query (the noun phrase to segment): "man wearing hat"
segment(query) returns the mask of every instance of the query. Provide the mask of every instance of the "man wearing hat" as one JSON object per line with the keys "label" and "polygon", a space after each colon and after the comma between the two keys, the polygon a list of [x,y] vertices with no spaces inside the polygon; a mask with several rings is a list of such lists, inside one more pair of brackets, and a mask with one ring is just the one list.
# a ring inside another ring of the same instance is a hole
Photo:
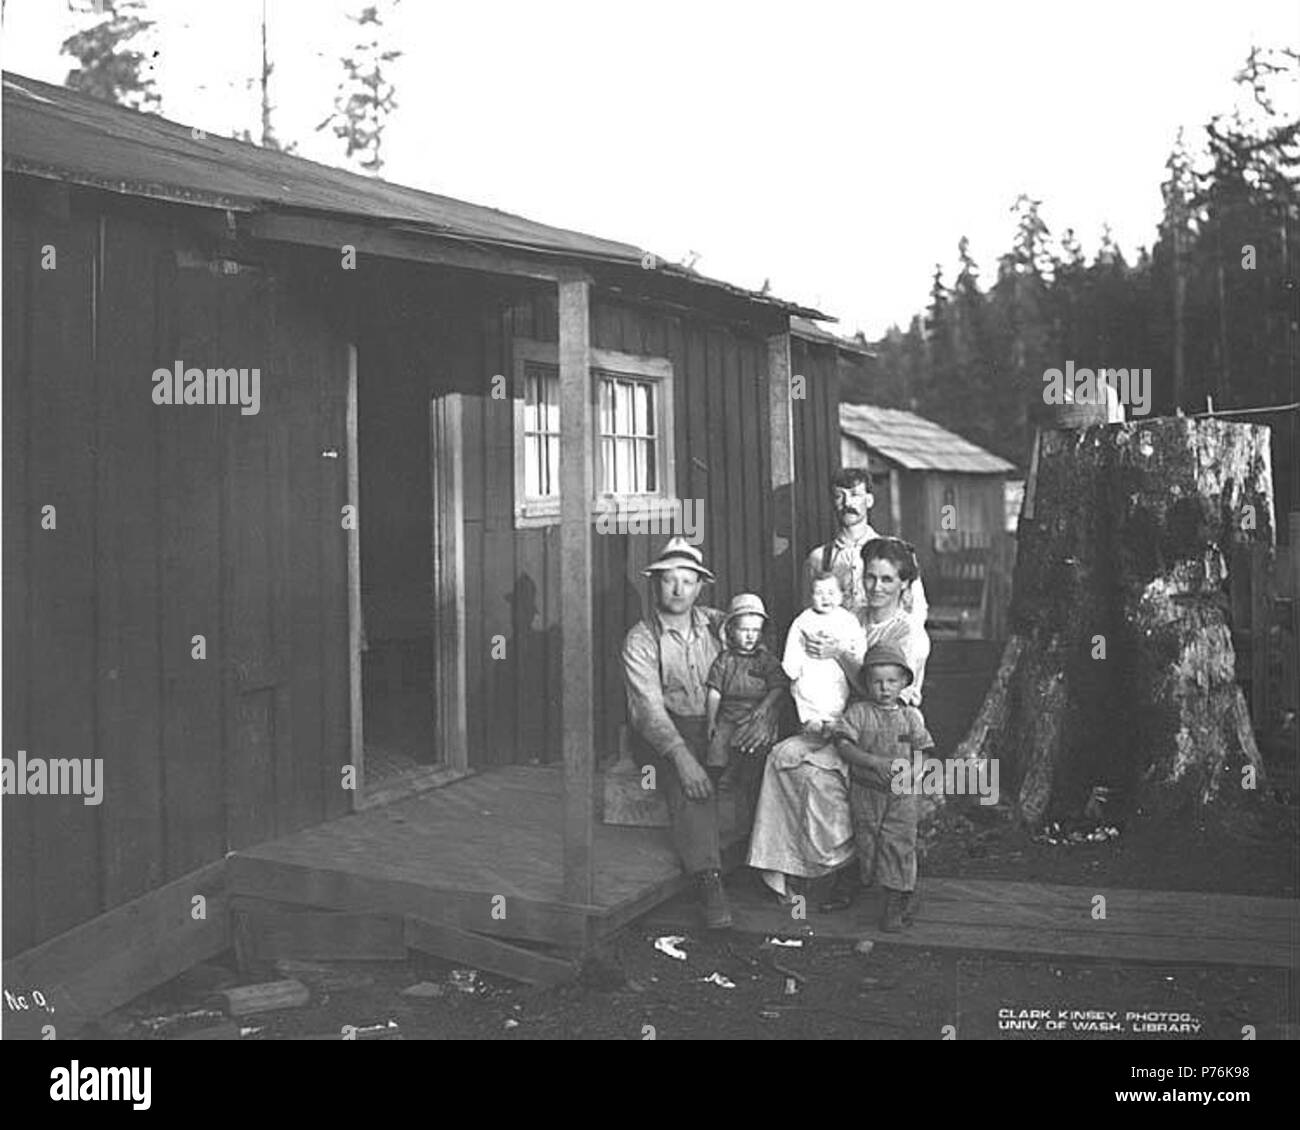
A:
{"label": "man wearing hat", "polygon": [[[655,767],[656,786],[663,789],[669,809],[674,846],[685,870],[696,877],[708,927],[721,928],[731,925],[731,915],[721,880],[717,788],[725,766],[709,766],[706,710],[708,673],[724,646],[720,634],[724,614],[720,610],[696,605],[703,583],[715,581],[698,548],[682,538],[674,536],[644,572],[650,579],[652,609],[649,616],[630,628],[622,652],[630,725],[644,762]],[[777,705],[764,701],[736,731],[730,744],[745,755],[772,743],[776,736]]]}

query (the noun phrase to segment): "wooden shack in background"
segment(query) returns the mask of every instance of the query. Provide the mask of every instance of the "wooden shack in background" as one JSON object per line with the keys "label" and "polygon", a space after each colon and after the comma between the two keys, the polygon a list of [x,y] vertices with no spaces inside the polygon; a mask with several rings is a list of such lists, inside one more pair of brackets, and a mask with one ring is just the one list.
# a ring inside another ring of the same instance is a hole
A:
{"label": "wooden shack in background", "polygon": [[[781,618],[794,611],[797,551],[826,521],[827,480],[837,461],[838,385],[791,342],[790,317],[818,312],[706,278],[635,248],[211,136],[16,75],[4,76],[4,756],[103,758],[106,795],[97,807],[76,796],[4,796],[4,983],[40,987],[61,1012],[60,1034],[242,938],[263,956],[366,956],[402,943],[540,983],[569,975],[572,956],[679,887],[679,868],[663,831],[599,825],[596,770],[625,714],[618,646],[645,606],[642,570],[671,531],[598,526],[602,499],[645,504],[642,514],[698,502],[704,554],[720,580],[707,599],[723,604],[736,590],[762,591]],[[261,406],[153,403],[153,373],[176,365],[260,370]],[[806,380],[792,397],[792,359]]]}
{"label": "wooden shack in background", "polygon": [[1012,464],[915,413],[861,404],[840,404],[841,458],[844,466],[867,466],[877,478],[876,505],[871,518],[877,529],[903,537],[915,546],[931,605],[929,627],[932,637],[1005,639],[1015,540],[1007,531],[1004,481],[1017,473]]}

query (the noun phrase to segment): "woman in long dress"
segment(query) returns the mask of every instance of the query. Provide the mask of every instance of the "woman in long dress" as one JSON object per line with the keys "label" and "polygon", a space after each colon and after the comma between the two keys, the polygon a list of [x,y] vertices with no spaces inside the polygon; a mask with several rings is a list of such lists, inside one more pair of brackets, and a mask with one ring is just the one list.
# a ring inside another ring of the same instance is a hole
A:
{"label": "woman in long dress", "polygon": [[[748,863],[761,871],[765,884],[786,902],[792,898],[790,878],[812,879],[835,872],[853,859],[854,849],[848,794],[848,769],[831,744],[819,737],[802,733],[781,741],[768,755],[751,833]],[[900,697],[909,704],[919,705],[930,641],[922,623],[918,623],[904,606],[904,597],[918,573],[912,548],[897,538],[881,538],[868,541],[861,550],[866,604],[857,611],[865,632],[866,651],[879,644],[889,644],[901,651],[916,677]],[[808,637],[804,643],[810,656],[835,658],[842,664],[851,687],[857,687],[864,650],[844,650],[823,637]]]}

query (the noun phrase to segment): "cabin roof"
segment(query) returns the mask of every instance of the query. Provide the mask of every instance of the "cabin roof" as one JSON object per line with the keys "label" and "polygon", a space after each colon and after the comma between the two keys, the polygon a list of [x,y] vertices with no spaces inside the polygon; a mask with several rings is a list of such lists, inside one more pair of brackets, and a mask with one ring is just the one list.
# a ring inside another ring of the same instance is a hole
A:
{"label": "cabin roof", "polygon": [[859,404],[840,404],[841,433],[862,444],[874,453],[906,470],[915,471],[935,471],[972,474],[1012,474],[1018,471],[1014,465],[926,418],[907,411]]}
{"label": "cabin roof", "polygon": [[[281,212],[331,214],[419,233],[581,261],[641,266],[648,253],[633,245],[539,223],[511,213],[396,184],[239,141],[206,134],[157,115],[143,113],[7,71],[3,76],[3,169],[135,196],[246,213]],[[655,256],[655,272],[788,312],[833,321],[816,310],[704,276]]]}
{"label": "cabin roof", "polygon": [[865,357],[876,356],[861,339],[843,337],[825,329],[806,317],[796,315],[791,318],[791,335],[814,343],[832,345],[843,351],[858,354]]}

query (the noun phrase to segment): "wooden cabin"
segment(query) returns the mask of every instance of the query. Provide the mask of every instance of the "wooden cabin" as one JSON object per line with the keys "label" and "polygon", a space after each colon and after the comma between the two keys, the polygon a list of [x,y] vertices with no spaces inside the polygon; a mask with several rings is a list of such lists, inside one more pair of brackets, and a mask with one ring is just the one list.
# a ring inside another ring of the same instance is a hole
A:
{"label": "wooden cabin", "polygon": [[829,477],[838,466],[836,382],[810,369],[794,396],[790,318],[818,312],[706,278],[635,248],[226,140],[16,75],[4,76],[4,757],[103,759],[103,796],[4,795],[5,986],[39,986],[60,1010],[59,1035],[235,942],[254,957],[385,957],[411,946],[540,983],[567,976],[574,956],[680,886],[666,833],[599,822],[598,762],[612,754],[625,708],[618,647],[648,595],[641,572],[690,507],[721,604],[740,589],[763,592],[780,621],[794,614],[798,552],[825,523]]}
{"label": "wooden cabin", "polygon": [[878,529],[904,538],[915,546],[931,607],[928,625],[932,638],[1004,639],[1015,542],[1007,528],[1004,482],[1016,473],[1015,466],[931,421],[910,412],[861,404],[839,405],[842,465],[870,467],[878,484],[871,523]]}

